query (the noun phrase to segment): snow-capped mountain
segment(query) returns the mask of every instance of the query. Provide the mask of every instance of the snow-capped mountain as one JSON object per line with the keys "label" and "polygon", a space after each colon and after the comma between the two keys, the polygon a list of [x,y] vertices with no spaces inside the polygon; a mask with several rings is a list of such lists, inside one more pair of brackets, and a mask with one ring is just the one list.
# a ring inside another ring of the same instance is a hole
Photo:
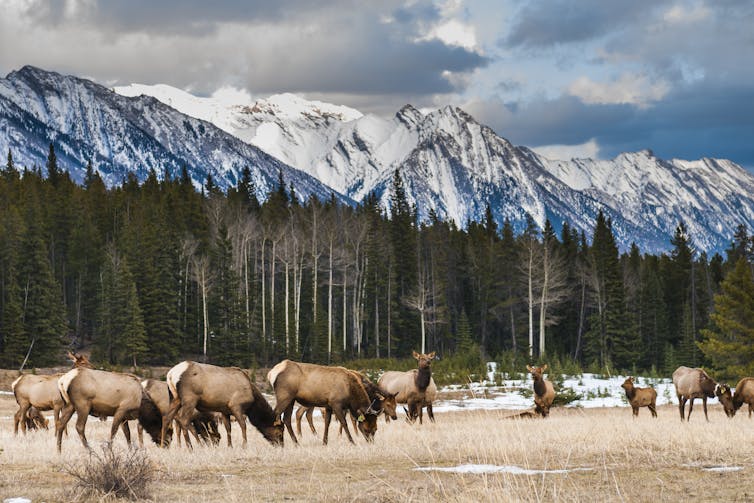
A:
{"label": "snow-capped mountain", "polygon": [[223,188],[235,183],[239,168],[247,163],[255,169],[257,188],[263,194],[275,183],[280,168],[301,194],[329,195],[331,190],[358,202],[373,191],[388,207],[393,174],[399,168],[411,203],[415,203],[421,219],[432,211],[463,226],[470,220],[480,220],[488,203],[499,224],[507,218],[520,230],[530,214],[541,226],[548,217],[557,230],[564,220],[591,236],[596,212],[603,210],[611,220],[621,249],[635,242],[647,252],[666,251],[677,223],[684,220],[699,250],[723,251],[739,223],[754,224],[754,177],[732,161],[704,159],[698,161],[660,160],[648,151],[622,154],[612,160],[577,159],[566,161],[549,160],[527,148],[515,146],[458,108],[447,107],[425,114],[408,104],[390,118],[361,113],[351,108],[306,100],[288,93],[239,104],[216,98],[200,98],[168,86],[128,86],[109,90],[89,81],[26,67],[0,81],[0,150],[11,149],[19,165],[44,164],[49,141],[55,141],[61,159],[74,173],[91,157],[110,183],[119,183],[128,170],[143,178],[151,167],[160,173],[165,165],[173,172],[185,163],[198,183],[210,172]]}
{"label": "snow-capped mountain", "polygon": [[677,223],[683,219],[700,250],[719,250],[725,247],[738,223],[754,223],[754,177],[731,161],[704,159],[698,161],[660,160],[647,151],[623,154],[612,160],[577,159],[568,161],[551,161],[526,148],[514,146],[458,108],[446,107],[426,115],[407,104],[391,118],[363,115],[353,109],[304,100],[290,95],[278,95],[246,105],[222,106],[217,100],[198,98],[168,86],[132,86],[115,90],[128,96],[139,92],[152,95],[189,115],[201,117],[291,165],[297,167],[357,201],[375,190],[387,207],[393,171],[400,167],[412,203],[416,204],[422,218],[432,209],[441,217],[455,220],[459,225],[481,218],[488,201],[499,222],[507,217],[520,228],[528,212],[541,226],[548,217],[556,225],[565,220],[590,234],[596,213],[601,209],[611,217],[617,238],[624,249],[634,240],[647,250],[665,250]]}
{"label": "snow-capped mountain", "polygon": [[241,170],[246,165],[250,166],[258,195],[263,196],[277,184],[278,175],[281,170],[285,180],[291,182],[301,196],[329,197],[332,190],[304,172],[293,168],[255,147],[220,129],[207,121],[188,116],[152,97],[145,96],[125,97],[91,81],[26,66],[0,80],[0,149],[5,152],[11,150],[18,165],[27,167],[44,166],[50,142],[54,142],[59,160],[75,180],[82,180],[85,164],[90,159],[108,185],[121,183],[128,172],[133,172],[142,181],[152,169],[161,174],[166,170],[176,176],[185,165],[196,185],[201,186],[210,172],[218,185],[225,187],[236,184]]}

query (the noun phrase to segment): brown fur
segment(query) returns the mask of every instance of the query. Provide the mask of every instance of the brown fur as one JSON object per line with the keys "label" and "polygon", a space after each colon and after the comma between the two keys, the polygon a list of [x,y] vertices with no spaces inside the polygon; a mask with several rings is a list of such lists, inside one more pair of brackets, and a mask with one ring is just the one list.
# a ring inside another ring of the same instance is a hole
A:
{"label": "brown fur", "polygon": [[138,378],[132,375],[84,368],[76,368],[61,376],[58,382],[60,393],[66,403],[59,420],[56,424],[57,448],[61,452],[62,433],[75,411],[77,415],[76,428],[83,445],[88,448],[88,444],[85,434],[86,421],[90,414],[99,417],[113,417],[110,438],[112,440],[120,427],[130,446],[130,431],[127,420],[138,419],[154,439],[157,434],[153,415],[156,408],[144,391]]}
{"label": "brown fur", "polygon": [[555,392],[552,383],[544,378],[543,373],[548,367],[547,363],[541,367],[534,367],[527,365],[527,370],[532,374],[533,380],[535,411],[543,417],[547,417],[555,397]]}
{"label": "brown fur", "polygon": [[[711,398],[715,396],[715,392],[717,388],[717,384],[702,368],[692,368],[681,366],[673,372],[672,378],[676,391],[679,403],[679,409],[681,420],[690,420],[690,416],[693,409],[693,403],[695,398],[702,398],[705,418],[708,422],[707,407],[707,398]],[[684,412],[686,401],[690,401],[688,415],[684,419]]]}
{"label": "brown fur", "polygon": [[[24,374],[13,383],[13,392],[19,408],[14,417],[14,434],[18,434],[19,424],[24,434],[29,423],[22,419],[28,416],[28,412],[32,406],[39,411],[53,410],[54,418],[56,423],[65,404],[59,392],[57,384],[58,379],[64,374],[60,373],[51,375],[42,375]],[[84,355],[68,352],[67,356],[73,362],[73,368],[93,368],[88,358]]]}
{"label": "brown fur", "polygon": [[188,361],[174,366],[168,373],[167,380],[171,400],[168,414],[163,421],[163,431],[176,418],[184,432],[184,437],[187,447],[192,448],[188,431],[199,441],[199,437],[193,422],[196,410],[203,413],[218,412],[225,418],[228,446],[232,445],[229,416],[233,416],[241,428],[244,448],[247,442],[245,417],[273,445],[283,445],[283,427],[272,409],[259,390],[251,381],[247,373],[239,368],[232,367],[228,368]]}
{"label": "brown fur", "polygon": [[715,393],[722,405],[728,417],[734,417],[737,411],[741,408],[744,403],[748,404],[748,414],[750,419],[754,410],[754,378],[750,377],[746,377],[739,380],[735,387],[735,393],[732,393],[730,388],[727,384],[722,384],[717,388]]}
{"label": "brown fur", "polygon": [[47,430],[49,427],[49,423],[48,419],[44,417],[38,409],[32,406],[28,410],[25,416],[24,421],[26,424],[26,429],[31,430],[43,429]]}
{"label": "brown fur", "polygon": [[275,417],[283,413],[284,422],[292,439],[297,442],[291,423],[294,403],[297,401],[306,407],[325,407],[325,429],[323,441],[327,445],[329,426],[333,412],[344,428],[348,439],[353,444],[353,439],[346,423],[345,414],[349,411],[358,421],[358,428],[368,441],[372,441],[377,428],[377,416],[380,412],[376,407],[376,401],[371,401],[359,377],[350,371],[341,367],[331,367],[285,360],[274,366],[267,375],[276,395]]}
{"label": "brown fur", "polygon": [[[397,418],[396,410],[397,406],[396,401],[396,394],[387,393],[374,383],[365,375],[346,368],[360,379],[371,401],[377,400],[377,408],[381,409],[387,417],[396,420]],[[301,420],[305,414],[311,431],[316,435],[316,430],[313,424],[313,413],[314,407],[302,407],[297,408],[296,415],[296,430],[298,435],[301,436]],[[355,430],[357,429],[356,420],[352,417],[352,423]],[[339,432],[343,431],[342,424]]]}
{"label": "brown fur", "polygon": [[627,398],[632,408],[633,414],[634,417],[638,417],[639,409],[641,407],[648,407],[653,417],[657,417],[656,408],[656,404],[657,392],[652,388],[639,388],[634,386],[633,377],[628,377],[621,386],[625,390]]}
{"label": "brown fur", "polygon": [[431,362],[435,357],[435,351],[428,354],[420,354],[413,350],[412,356],[417,360],[418,368],[407,372],[391,371],[385,372],[378,381],[378,385],[387,392],[396,395],[396,403],[407,404],[407,419],[411,422],[418,416],[421,424],[422,420],[421,408],[426,406],[430,420],[434,423],[434,417],[432,409],[432,402],[436,396],[436,387],[431,375]]}

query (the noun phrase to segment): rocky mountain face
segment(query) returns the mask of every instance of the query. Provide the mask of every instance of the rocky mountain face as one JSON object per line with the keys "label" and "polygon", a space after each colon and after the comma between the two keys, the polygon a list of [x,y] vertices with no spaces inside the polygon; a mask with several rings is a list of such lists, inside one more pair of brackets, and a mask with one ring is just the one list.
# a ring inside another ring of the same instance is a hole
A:
{"label": "rocky mountain face", "polygon": [[252,145],[248,144],[208,122],[186,115],[150,96],[125,97],[91,81],[46,71],[27,66],[0,80],[0,147],[4,152],[11,149],[17,165],[27,167],[44,166],[50,142],[54,142],[61,165],[68,169],[74,180],[82,180],[86,162],[90,159],[108,185],[119,184],[130,171],[143,181],[151,169],[162,175],[166,171],[176,177],[185,165],[196,185],[201,186],[210,173],[218,186],[227,187],[236,184],[243,166],[249,165],[259,195],[263,196],[276,186],[281,170],[286,181],[293,183],[301,196],[330,197],[331,189],[305,173],[289,166]]}
{"label": "rocky mountain face", "polygon": [[26,67],[0,81],[0,149],[11,149],[19,165],[43,165],[50,140],[57,144],[60,159],[77,175],[90,157],[110,185],[118,183],[129,170],[143,180],[149,169],[176,171],[185,164],[198,185],[210,172],[223,188],[235,183],[242,165],[251,165],[260,196],[274,186],[280,169],[300,194],[327,197],[331,191],[357,202],[373,191],[388,208],[393,175],[397,168],[403,178],[411,204],[415,204],[422,219],[431,211],[462,226],[470,220],[481,220],[488,203],[500,225],[506,218],[521,230],[529,214],[541,226],[548,217],[558,230],[564,220],[590,236],[597,212],[602,209],[612,221],[614,231],[622,250],[635,241],[646,252],[665,251],[678,222],[683,220],[699,250],[718,251],[725,249],[737,225],[754,223],[754,176],[728,160],[703,159],[697,161],[661,160],[648,151],[622,154],[611,160],[549,160],[527,148],[514,145],[458,108],[446,107],[426,114],[407,104],[390,119],[361,113],[351,108],[306,100],[288,93],[246,103],[230,103],[214,98],[201,98],[171,87],[134,85],[110,90],[89,81]]}

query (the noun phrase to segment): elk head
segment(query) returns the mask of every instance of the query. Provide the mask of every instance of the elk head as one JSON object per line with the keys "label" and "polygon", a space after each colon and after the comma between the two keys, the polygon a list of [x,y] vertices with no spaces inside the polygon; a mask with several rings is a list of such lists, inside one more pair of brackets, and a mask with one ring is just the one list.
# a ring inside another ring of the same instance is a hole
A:
{"label": "elk head", "polygon": [[541,380],[543,376],[544,371],[547,370],[548,366],[549,365],[545,364],[541,367],[533,367],[529,365],[527,365],[527,369],[532,375],[535,381]]}
{"label": "elk head", "polygon": [[412,354],[414,358],[418,361],[418,368],[423,369],[428,369],[431,365],[431,361],[435,358],[436,354],[434,351],[428,354],[420,354],[413,350]]}
{"label": "elk head", "polygon": [[278,418],[276,418],[271,426],[268,426],[260,430],[265,438],[267,440],[273,445],[282,447],[283,445],[284,423]]}
{"label": "elk head", "polygon": [[74,368],[93,368],[93,366],[86,355],[74,353],[67,351],[67,356],[72,362]]}
{"label": "elk head", "polygon": [[624,382],[621,386],[624,390],[629,390],[634,387],[634,378],[630,375]]}
{"label": "elk head", "polygon": [[730,418],[734,417],[736,410],[735,406],[734,406],[732,393],[730,387],[726,384],[717,384],[715,387],[715,396],[717,396],[720,402],[723,406],[726,415]]}
{"label": "elk head", "polygon": [[378,416],[382,411],[381,407],[378,404],[380,399],[375,399],[370,405],[367,410],[362,412],[360,410],[357,419],[358,428],[368,442],[373,442],[375,434],[377,430],[377,420]]}

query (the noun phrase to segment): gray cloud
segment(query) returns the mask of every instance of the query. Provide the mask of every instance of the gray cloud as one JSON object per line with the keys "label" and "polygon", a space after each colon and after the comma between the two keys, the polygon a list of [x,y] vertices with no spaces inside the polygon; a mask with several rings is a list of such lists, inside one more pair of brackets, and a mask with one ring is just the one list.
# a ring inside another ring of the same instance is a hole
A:
{"label": "gray cloud", "polygon": [[704,157],[728,158],[747,167],[754,167],[754,145],[750,140],[754,135],[754,89],[743,84],[733,84],[717,87],[701,83],[671,94],[652,108],[640,109],[627,105],[586,105],[574,97],[566,96],[550,100],[545,99],[527,104],[505,104],[498,101],[471,103],[465,108],[481,122],[488,124],[499,134],[516,144],[533,147],[554,144],[577,145],[596,139],[603,157],[612,157],[622,152],[650,148],[660,157],[694,159]]}
{"label": "gray cloud", "polygon": [[663,0],[636,0],[631,2],[596,0],[534,0],[526,4],[517,14],[510,31],[499,43],[506,47],[547,48],[554,45],[585,41],[605,34],[648,17],[650,12],[667,2]]}

